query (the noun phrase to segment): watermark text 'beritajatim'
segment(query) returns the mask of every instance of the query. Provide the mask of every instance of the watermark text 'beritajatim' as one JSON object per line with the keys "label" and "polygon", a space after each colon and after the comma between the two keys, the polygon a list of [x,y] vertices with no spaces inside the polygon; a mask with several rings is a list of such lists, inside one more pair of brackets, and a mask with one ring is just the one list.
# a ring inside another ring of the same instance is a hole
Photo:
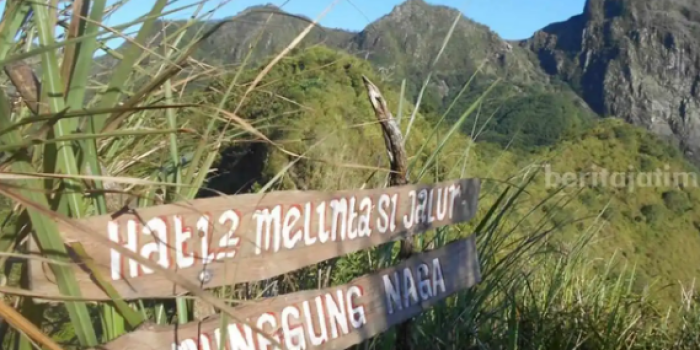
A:
{"label": "watermark text 'beritajatim'", "polygon": [[628,171],[613,171],[600,167],[594,165],[590,167],[590,171],[568,172],[561,172],[553,171],[550,164],[545,164],[545,185],[547,188],[560,187],[585,187],[583,186],[602,187],[625,188],[631,193],[637,188],[664,187],[668,188],[677,187],[696,187],[698,184],[697,174],[693,172],[681,172],[671,171],[670,165],[666,165],[661,169],[657,168],[653,171],[648,171],[644,172],[636,171],[634,167],[628,165]]}

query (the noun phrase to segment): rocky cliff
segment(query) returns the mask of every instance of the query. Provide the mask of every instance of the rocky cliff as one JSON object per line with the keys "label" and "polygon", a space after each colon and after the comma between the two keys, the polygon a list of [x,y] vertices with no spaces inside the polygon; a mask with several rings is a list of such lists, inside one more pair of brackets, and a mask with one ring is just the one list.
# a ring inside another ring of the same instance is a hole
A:
{"label": "rocky cliff", "polygon": [[532,50],[537,56],[537,61],[546,72],[567,82],[578,92],[594,111],[601,115],[619,117],[631,123],[642,126],[672,141],[681,148],[692,161],[700,165],[700,69],[700,0],[587,0],[582,14],[563,22],[553,24],[536,33],[531,39],[521,42],[520,46]]}

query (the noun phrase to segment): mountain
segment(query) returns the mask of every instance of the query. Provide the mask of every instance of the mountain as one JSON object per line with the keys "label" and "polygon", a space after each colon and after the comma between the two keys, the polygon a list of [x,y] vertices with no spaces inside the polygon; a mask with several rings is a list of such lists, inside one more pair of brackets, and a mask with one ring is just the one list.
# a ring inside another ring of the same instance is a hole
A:
{"label": "mountain", "polygon": [[596,113],[618,117],[645,128],[674,142],[697,165],[700,161],[700,0],[587,0],[582,14],[561,22],[550,25],[518,45],[535,53],[540,66],[545,72],[570,84]]}
{"label": "mountain", "polygon": [[[410,100],[415,101],[428,72],[432,70],[431,82],[422,97],[421,112],[443,112],[456,98],[463,85],[481,68],[464,95],[459,98],[449,119],[454,119],[498,78],[504,79],[485,104],[483,114],[495,116],[484,132],[485,140],[502,142],[513,135],[500,132],[499,123],[523,125],[517,106],[530,96],[544,96],[543,101],[554,99],[567,106],[555,110],[575,111],[576,116],[616,117],[645,128],[678,146],[695,165],[700,165],[700,41],[700,0],[587,0],[583,13],[565,21],[552,24],[535,33],[530,39],[516,42],[505,41],[487,27],[461,16],[440,59],[432,66],[445,38],[459,12],[449,7],[429,4],[422,0],[407,0],[358,33],[316,26],[298,47],[302,49],[321,44],[366,59],[378,69],[380,80],[399,86],[402,78],[407,80],[406,93]],[[310,19],[288,14],[271,5],[250,8],[235,17],[224,19],[227,23],[205,41],[195,57],[208,62],[231,65],[238,65],[252,48],[250,65],[254,66],[287,46],[309,23]],[[186,22],[159,22],[168,34]],[[541,111],[550,103],[536,103],[536,114],[552,115],[551,111]],[[197,23],[198,30],[214,26],[218,21]],[[468,124],[464,130],[471,130],[474,125]],[[511,110],[506,117],[503,110]]]}
{"label": "mountain", "polygon": [[[448,121],[454,121],[498,78],[502,79],[486,100],[481,111],[485,115],[493,115],[496,122],[484,125],[488,118],[478,120],[477,130],[484,127],[481,140],[507,144],[514,136],[517,140],[515,145],[529,146],[534,142],[540,145],[549,145],[558,138],[559,130],[554,130],[552,140],[534,141],[528,130],[563,124],[558,121],[548,124],[548,118],[565,119],[562,111],[567,112],[565,123],[578,124],[580,119],[592,119],[594,115],[583,100],[568,85],[541,69],[534,54],[529,50],[504,40],[488,28],[461,15],[459,11],[445,6],[431,5],[422,0],[409,0],[395,7],[390,13],[374,22],[358,33],[316,26],[303,40],[296,51],[320,45],[351,54],[368,61],[378,70],[379,80],[397,87],[406,79],[406,96],[412,101],[416,101],[428,72],[432,72],[430,83],[422,96],[420,110],[425,113],[436,114],[444,111],[454,101],[455,105],[448,117]],[[235,16],[221,20],[196,23],[188,35],[206,30],[224,21],[218,31],[204,41],[194,57],[206,63],[233,66],[240,64],[250,52],[248,67],[255,67],[281,51],[310,23],[310,19],[285,13],[275,6],[265,5],[250,8]],[[186,21],[162,21],[157,24],[153,40],[164,40],[161,33],[174,34]],[[459,17],[449,42],[438,59],[436,58],[453,23]],[[522,102],[533,105],[531,110],[520,112]],[[475,126],[471,120],[463,126],[465,131],[471,131]],[[467,81],[472,81],[462,96],[458,95]],[[527,96],[535,96],[535,101],[522,101]],[[524,134],[516,131],[527,123]],[[113,62],[102,64],[103,68],[113,66]]]}

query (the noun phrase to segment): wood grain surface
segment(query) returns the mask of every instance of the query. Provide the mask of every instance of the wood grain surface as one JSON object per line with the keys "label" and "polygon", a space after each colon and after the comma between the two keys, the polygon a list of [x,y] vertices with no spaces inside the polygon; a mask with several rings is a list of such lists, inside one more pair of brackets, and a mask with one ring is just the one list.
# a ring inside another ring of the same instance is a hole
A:
{"label": "wood grain surface", "polygon": [[[407,319],[418,315],[452,294],[480,283],[481,276],[474,235],[468,238],[455,241],[438,249],[418,254],[392,267],[358,278],[347,284],[323,289],[298,292],[265,299],[235,308],[237,317],[245,322],[229,322],[223,323],[219,315],[201,322],[167,326],[148,324],[111,342],[93,349],[110,350],[214,350],[219,349],[219,343],[223,342],[223,349],[280,349],[271,341],[275,341],[287,349],[311,349],[328,350],[343,349],[379,334]],[[262,330],[266,337],[255,330]]]}
{"label": "wood grain surface", "polygon": [[[331,192],[291,191],[216,197],[138,209],[115,218],[107,215],[81,219],[80,223],[92,232],[77,231],[62,223],[58,225],[66,243],[79,241],[105,277],[125,299],[176,297],[186,291],[169,280],[95,239],[93,235],[103,235],[148,259],[206,288],[267,279],[317,263],[439,227],[470,220],[476,212],[480,185],[479,179],[463,179],[433,184],[408,185],[388,188]],[[55,280],[46,262],[38,262],[30,260],[32,291],[46,295],[60,295]],[[93,300],[109,300],[74,255],[76,277],[84,297]],[[32,244],[30,254],[40,254],[36,245]]]}

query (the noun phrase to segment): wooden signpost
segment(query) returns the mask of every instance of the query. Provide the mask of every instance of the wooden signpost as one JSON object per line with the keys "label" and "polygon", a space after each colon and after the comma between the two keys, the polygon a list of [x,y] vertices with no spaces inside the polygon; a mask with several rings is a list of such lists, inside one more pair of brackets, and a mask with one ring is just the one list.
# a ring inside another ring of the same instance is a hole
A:
{"label": "wooden signpost", "polygon": [[[468,221],[476,212],[480,183],[479,179],[463,179],[433,184],[420,184],[368,190],[348,190],[330,193],[313,191],[295,191],[216,197],[140,209],[113,219],[107,215],[81,219],[79,223],[93,231],[89,234],[58,225],[62,236],[67,243],[80,242],[101,272],[125,299],[176,296],[185,293],[184,289],[174,286],[172,282],[96,240],[93,235],[103,235],[167,269],[171,269],[206,288],[267,279],[336,257],[369,248],[442,226]],[[32,291],[46,294],[59,294],[55,279],[46,263],[31,262]],[[83,268],[76,264],[75,272],[83,297],[95,300],[110,300]],[[31,253],[38,254],[36,247]]]}
{"label": "wooden signpost", "polygon": [[[452,294],[475,285],[481,280],[479,263],[475,247],[474,234],[468,238],[455,241],[438,249],[417,255],[393,267],[360,277],[345,285],[318,290],[303,291],[266,299],[236,308],[236,314],[244,323],[229,322],[222,331],[220,315],[203,321],[175,326],[160,326],[149,324],[95,349],[114,350],[174,350],[259,349],[279,349],[269,339],[277,341],[287,349],[321,349],[326,350],[343,349],[379,334],[391,327],[420,313]],[[255,331],[253,327],[266,333],[267,337]]]}

